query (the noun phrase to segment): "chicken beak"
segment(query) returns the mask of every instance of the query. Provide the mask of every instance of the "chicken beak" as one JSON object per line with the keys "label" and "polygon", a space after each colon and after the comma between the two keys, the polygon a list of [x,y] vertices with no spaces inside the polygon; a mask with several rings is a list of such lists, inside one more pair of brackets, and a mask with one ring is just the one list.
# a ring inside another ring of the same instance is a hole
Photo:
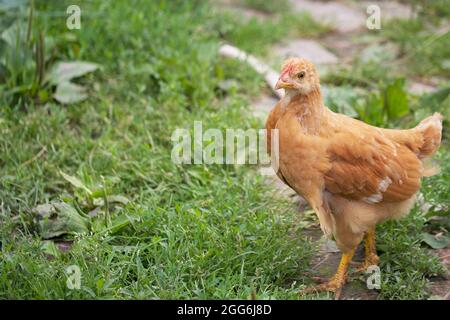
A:
{"label": "chicken beak", "polygon": [[280,80],[282,79],[278,79],[278,80],[275,86],[275,90],[281,89],[282,87],[283,82]]}
{"label": "chicken beak", "polygon": [[275,86],[275,90],[282,89],[292,88],[292,84],[291,83],[280,78],[277,82]]}
{"label": "chicken beak", "polygon": [[283,80],[280,79],[282,78],[278,79],[277,84],[275,86],[275,90],[282,89],[283,89],[286,84]]}
{"label": "chicken beak", "polygon": [[291,69],[291,67],[287,67],[282,71],[280,76],[275,86],[275,88],[276,90],[284,88],[288,88],[290,85],[289,81],[287,80],[289,79],[288,75]]}

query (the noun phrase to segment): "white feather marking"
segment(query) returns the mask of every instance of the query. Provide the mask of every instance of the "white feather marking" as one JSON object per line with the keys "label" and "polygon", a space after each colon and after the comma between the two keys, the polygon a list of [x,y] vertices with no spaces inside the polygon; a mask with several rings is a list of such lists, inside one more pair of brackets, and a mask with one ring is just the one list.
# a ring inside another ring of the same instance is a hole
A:
{"label": "white feather marking", "polygon": [[389,186],[392,182],[392,181],[389,177],[385,177],[384,179],[380,181],[378,188],[378,191],[385,192]]}
{"label": "white feather marking", "polygon": [[398,156],[397,149],[395,145],[393,145],[393,153],[394,157],[397,157]]}
{"label": "white feather marking", "polygon": [[392,181],[389,177],[385,177],[385,178],[381,180],[378,186],[377,193],[373,194],[368,197],[364,197],[362,200],[367,203],[372,204],[381,202],[383,198],[382,192],[385,192],[388,188],[392,182]]}
{"label": "white feather marking", "polygon": [[379,192],[368,197],[364,197],[362,200],[367,203],[372,204],[377,203],[381,201],[383,197],[382,196]]}

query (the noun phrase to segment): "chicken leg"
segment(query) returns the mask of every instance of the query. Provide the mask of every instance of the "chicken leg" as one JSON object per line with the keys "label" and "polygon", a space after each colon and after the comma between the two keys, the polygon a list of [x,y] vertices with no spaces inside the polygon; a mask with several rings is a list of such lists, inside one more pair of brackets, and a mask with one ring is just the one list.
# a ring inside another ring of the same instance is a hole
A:
{"label": "chicken leg", "polygon": [[365,245],[365,259],[363,263],[356,269],[357,272],[361,272],[366,270],[369,266],[374,265],[378,265],[379,261],[379,258],[376,251],[376,244],[375,227],[373,227],[368,230],[366,234]]}
{"label": "chicken leg", "polygon": [[338,267],[337,271],[333,277],[326,283],[311,287],[301,291],[301,293],[307,293],[327,291],[335,293],[335,299],[338,300],[341,294],[342,289],[347,279],[347,270],[355,251],[355,249],[342,254],[341,260]]}

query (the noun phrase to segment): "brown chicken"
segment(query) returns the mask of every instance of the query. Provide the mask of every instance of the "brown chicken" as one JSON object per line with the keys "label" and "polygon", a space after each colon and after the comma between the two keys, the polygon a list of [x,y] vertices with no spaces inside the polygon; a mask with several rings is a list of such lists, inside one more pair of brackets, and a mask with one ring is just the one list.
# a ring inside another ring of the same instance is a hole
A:
{"label": "brown chicken", "polygon": [[416,194],[420,188],[421,178],[435,173],[434,168],[427,168],[424,161],[436,152],[441,142],[442,116],[437,113],[427,118],[414,128],[407,130],[397,130],[378,128],[341,114],[334,113],[325,106],[321,94],[319,76],[313,64],[303,59],[292,58],[285,61],[276,89],[285,88],[285,95],[272,110],[266,122],[268,151],[272,152],[272,147],[276,145],[271,133],[273,129],[278,129],[278,151],[277,175],[286,184],[306,199],[317,215],[323,232],[327,235],[333,236],[343,254],[336,274],[326,283],[307,289],[306,292],[319,291],[333,291],[337,299],[346,280],[348,266],[357,247],[365,235],[365,260],[359,271],[378,263],[375,245],[375,225],[388,219],[398,218],[408,213],[414,204]]}

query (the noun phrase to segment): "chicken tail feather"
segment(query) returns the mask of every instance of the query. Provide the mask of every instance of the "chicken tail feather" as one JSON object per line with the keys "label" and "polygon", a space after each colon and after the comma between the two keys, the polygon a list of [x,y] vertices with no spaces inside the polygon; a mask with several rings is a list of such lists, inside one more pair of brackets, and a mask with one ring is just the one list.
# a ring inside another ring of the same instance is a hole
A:
{"label": "chicken tail feather", "polygon": [[422,160],[423,169],[422,174],[423,177],[429,177],[440,173],[440,166],[436,164],[431,162],[431,159],[427,158]]}
{"label": "chicken tail feather", "polygon": [[434,154],[437,150],[441,142],[442,134],[442,115],[439,113],[434,113],[433,115],[428,117],[420,122],[415,128],[421,135],[423,139],[423,143],[419,148],[419,158],[423,158],[428,157]]}

